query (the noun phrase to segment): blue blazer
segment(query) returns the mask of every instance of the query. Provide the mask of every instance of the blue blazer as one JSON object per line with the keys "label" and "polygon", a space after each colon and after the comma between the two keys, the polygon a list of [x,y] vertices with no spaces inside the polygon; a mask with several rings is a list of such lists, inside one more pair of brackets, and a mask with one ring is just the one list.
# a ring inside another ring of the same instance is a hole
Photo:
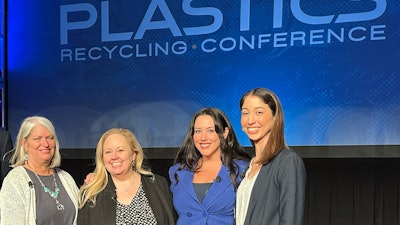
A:
{"label": "blue blazer", "polygon": [[[199,202],[193,186],[193,172],[186,168],[178,172],[179,164],[176,164],[169,168],[169,177],[171,182],[170,189],[173,195],[173,203],[178,215],[177,225],[225,225],[232,225],[234,220],[234,211],[236,200],[236,191],[233,186],[229,177],[229,171],[223,164],[218,174],[219,178],[220,176],[219,182],[214,180],[202,202]],[[247,167],[248,161],[237,160],[235,161],[239,168],[237,181],[240,182]],[[174,177],[175,171],[179,178],[179,182],[177,183]]]}

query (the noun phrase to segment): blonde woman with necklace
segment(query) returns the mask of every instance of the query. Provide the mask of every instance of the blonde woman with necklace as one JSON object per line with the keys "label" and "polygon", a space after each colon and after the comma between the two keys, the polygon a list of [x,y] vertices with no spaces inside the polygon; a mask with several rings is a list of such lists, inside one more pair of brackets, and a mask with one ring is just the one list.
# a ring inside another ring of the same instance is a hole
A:
{"label": "blonde woman with necklace", "polygon": [[144,153],[139,143],[133,133],[126,129],[114,128],[105,132],[99,140],[96,150],[96,167],[94,172],[91,176],[90,181],[82,186],[79,193],[79,202],[78,225],[120,225],[124,224],[171,225],[175,225],[176,215],[172,203],[171,194],[168,189],[168,185],[167,180],[163,177],[152,173],[150,170],[143,167]]}
{"label": "blonde woman with necklace", "polygon": [[27,225],[46,224],[72,225],[76,224],[77,214],[77,197],[78,189],[74,180],[70,174],[58,168],[61,162],[58,139],[54,127],[50,121],[46,118],[38,116],[25,118],[20,128],[17,138],[16,150],[11,160],[11,166],[14,167],[8,174],[5,179],[0,194],[0,225],[10,225],[23,224]]}

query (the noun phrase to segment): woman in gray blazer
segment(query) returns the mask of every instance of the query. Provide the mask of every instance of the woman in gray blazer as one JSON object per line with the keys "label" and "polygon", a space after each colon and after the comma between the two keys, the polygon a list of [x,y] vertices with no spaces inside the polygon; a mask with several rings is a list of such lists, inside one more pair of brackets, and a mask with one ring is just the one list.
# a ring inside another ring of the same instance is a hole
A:
{"label": "woman in gray blazer", "polygon": [[237,225],[303,225],[306,179],[306,173],[303,161],[294,151],[289,150],[285,142],[284,133],[284,123],[282,107],[278,98],[272,91],[264,88],[256,88],[245,93],[240,101],[242,130],[246,133],[252,144],[255,150],[255,155],[252,159],[244,178],[237,191],[236,212],[236,216],[235,220]]}

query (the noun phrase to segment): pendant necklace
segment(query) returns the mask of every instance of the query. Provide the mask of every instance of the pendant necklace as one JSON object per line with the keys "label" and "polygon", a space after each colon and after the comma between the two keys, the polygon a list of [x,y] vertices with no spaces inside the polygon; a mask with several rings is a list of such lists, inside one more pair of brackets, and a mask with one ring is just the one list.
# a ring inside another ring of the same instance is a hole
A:
{"label": "pendant necklace", "polygon": [[47,187],[44,184],[39,177],[35,171],[33,171],[35,175],[39,181],[45,192],[50,194],[49,195],[54,199],[55,199],[56,204],[57,208],[57,210],[63,210],[64,208],[64,206],[59,202],[58,197],[60,190],[57,185],[56,180],[55,174],[55,170],[54,169],[53,178],[55,189],[56,190],[52,191]]}

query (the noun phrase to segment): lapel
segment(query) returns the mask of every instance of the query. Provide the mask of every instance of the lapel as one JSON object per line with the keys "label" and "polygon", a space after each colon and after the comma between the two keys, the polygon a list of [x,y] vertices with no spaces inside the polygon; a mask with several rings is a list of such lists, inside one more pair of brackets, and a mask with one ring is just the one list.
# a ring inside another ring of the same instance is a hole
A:
{"label": "lapel", "polygon": [[[106,222],[103,224],[110,224],[115,223],[116,213],[116,207],[117,203],[115,190],[116,189],[115,184],[114,184],[110,174],[108,174],[108,182],[105,189],[103,191],[102,195],[102,199],[103,203],[101,205],[102,209],[102,215],[104,215],[104,217],[98,221]],[[99,202],[96,204],[100,204],[100,200]]]}
{"label": "lapel", "polygon": [[186,169],[176,172],[179,178],[179,181],[182,186],[184,191],[196,202],[200,205],[207,209],[212,206],[214,201],[224,192],[228,189],[231,183],[229,176],[229,172],[228,168],[222,165],[218,175],[220,177],[219,182],[214,181],[210,187],[202,203],[198,201],[198,199],[193,187],[193,172]]}
{"label": "lapel", "polygon": [[223,165],[222,165],[220,170],[218,174],[219,178],[220,178],[219,181],[214,181],[210,187],[207,194],[204,199],[202,203],[204,207],[208,209],[209,207],[213,205],[214,201],[219,200],[217,201],[221,201],[222,200],[217,198],[223,196],[223,193],[232,185],[229,176],[229,172],[228,168]]}
{"label": "lapel", "polygon": [[194,191],[193,184],[193,177],[194,173],[191,171],[187,169],[182,169],[184,170],[176,171],[176,172],[179,178],[179,182],[181,186],[182,184],[183,189],[191,198],[197,202],[199,202],[197,197]]}

